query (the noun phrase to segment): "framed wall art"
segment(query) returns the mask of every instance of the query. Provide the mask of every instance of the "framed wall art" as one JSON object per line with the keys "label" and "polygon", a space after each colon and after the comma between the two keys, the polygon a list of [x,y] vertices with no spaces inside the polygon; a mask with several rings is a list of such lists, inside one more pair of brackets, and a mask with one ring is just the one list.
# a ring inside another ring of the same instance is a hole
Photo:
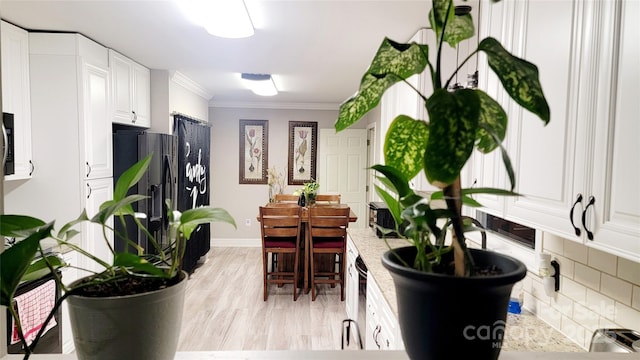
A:
{"label": "framed wall art", "polygon": [[316,179],[317,141],[317,122],[307,122],[289,121],[288,166],[288,184],[293,185],[301,185],[312,180]]}
{"label": "framed wall art", "polygon": [[268,152],[268,120],[239,120],[239,184],[267,184]]}

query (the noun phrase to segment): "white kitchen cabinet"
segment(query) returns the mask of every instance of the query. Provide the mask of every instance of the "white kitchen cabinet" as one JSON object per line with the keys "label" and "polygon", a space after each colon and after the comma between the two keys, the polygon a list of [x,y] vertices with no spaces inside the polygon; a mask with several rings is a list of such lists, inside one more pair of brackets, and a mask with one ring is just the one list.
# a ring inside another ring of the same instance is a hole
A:
{"label": "white kitchen cabinet", "polygon": [[383,296],[381,291],[372,276],[367,276],[366,326],[365,347],[368,350],[399,350],[404,349],[398,322]]}
{"label": "white kitchen cabinet", "polygon": [[[510,100],[493,74],[481,78],[480,86],[502,104],[509,116],[509,126],[506,144],[516,175],[516,191],[523,196],[512,197],[478,196],[486,212],[604,250],[640,262],[640,191],[637,185],[640,180],[640,165],[638,161],[640,128],[634,118],[640,110],[632,95],[639,92],[638,58],[639,34],[637,22],[628,20],[639,14],[637,2],[629,1],[599,3],[562,0],[543,4],[533,1],[495,3],[482,9],[482,24],[489,24],[482,29],[481,37],[492,36],[500,40],[506,48],[538,66],[542,85],[551,111],[551,121],[545,128],[542,121]],[[487,156],[475,154],[473,166],[477,186],[509,188],[499,151]],[[481,57],[480,74],[491,73]],[[523,35],[514,38],[515,32]]]}
{"label": "white kitchen cabinet", "polygon": [[357,250],[349,235],[347,239],[346,272],[345,290],[346,294],[345,308],[348,319],[358,320],[359,281],[359,274],[355,266],[355,262],[358,255]]}
{"label": "white kitchen cabinet", "polygon": [[[45,128],[48,133],[42,133],[43,138],[35,146],[45,162],[50,155],[54,162],[66,163],[77,162],[77,175],[83,180],[111,177],[113,172],[112,161],[112,149],[111,122],[109,118],[109,96],[108,57],[106,48],[79,34],[41,33],[30,33],[31,75],[32,92],[37,91],[37,102],[32,101],[34,131],[42,132],[41,128]],[[76,151],[63,152],[59,144],[69,142],[76,145]],[[36,171],[42,163],[36,161]],[[52,122],[56,127],[50,126]]]}
{"label": "white kitchen cabinet", "polygon": [[[101,227],[97,224],[83,223],[82,234],[83,232],[83,249],[110,264],[114,261],[112,251],[114,244],[113,232],[107,230],[107,238],[104,237]],[[83,197],[88,217],[90,218],[98,212],[100,204],[113,198],[113,178],[105,178],[86,181],[83,188]],[[91,259],[84,257],[81,261],[84,268],[98,272],[104,270],[103,267]],[[113,227],[112,219],[108,221],[108,226]]]}
{"label": "white kitchen cabinet", "polygon": [[[73,352],[75,348],[73,341],[73,336],[71,328],[68,308],[68,304],[65,300],[61,305],[62,323],[62,352],[66,354]],[[68,285],[80,278],[79,270],[74,267],[78,267],[78,254],[74,251],[70,251],[62,254],[63,261],[70,266],[62,268],[62,282],[66,285]]]}
{"label": "white kitchen cabinet", "polygon": [[109,51],[109,64],[112,93],[112,110],[113,116],[112,121],[115,123],[150,128],[150,73],[149,69],[122,55],[111,49]]}
{"label": "white kitchen cabinet", "polygon": [[[79,34],[57,33],[29,33],[30,71],[33,153],[35,169],[31,180],[14,185],[8,182],[5,187],[5,212],[29,214],[47,220],[55,219],[58,226],[77,218],[86,205],[83,195],[86,180],[99,174],[104,178],[111,178],[112,139],[111,122],[108,116],[108,58],[107,49]],[[72,239],[81,246],[86,235],[82,234]],[[88,162],[92,170],[88,177]]]}
{"label": "white kitchen cabinet", "polygon": [[[500,40],[505,47],[517,56],[524,58],[538,66],[543,89],[551,110],[551,120],[547,126],[535,115],[521,108],[505,93],[500,82],[483,60],[480,66],[481,81],[479,86],[500,102],[508,113],[509,123],[506,144],[516,176],[516,192],[523,196],[515,197],[479,196],[479,200],[489,213],[509,219],[518,223],[554,232],[566,237],[573,235],[573,229],[569,220],[569,210],[574,199],[573,183],[576,142],[575,130],[577,122],[575,110],[577,95],[579,89],[577,76],[580,66],[574,39],[579,36],[580,29],[574,26],[573,10],[575,5],[573,1],[562,0],[542,3],[534,1],[497,3],[483,8],[482,24],[491,24],[482,29],[481,37],[492,36]],[[477,186],[506,188],[510,187],[499,150],[489,155],[477,155],[475,159]],[[517,37],[511,35],[519,32],[524,35]]]}
{"label": "white kitchen cabinet", "polygon": [[110,122],[108,118],[109,112],[108,108],[109,90],[108,71],[98,66],[82,61],[83,101],[84,120],[79,123],[84,129],[84,136],[80,137],[81,149],[84,156],[85,174],[85,179],[96,179],[113,176],[113,169],[112,131]]}
{"label": "white kitchen cabinet", "polygon": [[14,174],[4,176],[6,180],[30,179],[33,169],[32,156],[30,88],[29,79],[29,47],[28,32],[3,20],[1,24],[2,48],[0,53],[2,57],[2,68],[1,72],[2,84],[2,111],[14,114],[14,127],[13,131],[14,147],[13,157],[14,161]]}
{"label": "white kitchen cabinet", "polygon": [[585,66],[587,70],[583,87],[593,89],[580,99],[580,117],[589,125],[583,132],[586,140],[582,151],[591,156],[584,164],[585,177],[583,187],[582,213],[586,224],[581,224],[583,236],[587,245],[640,263],[640,182],[640,142],[640,124],[638,117],[640,106],[637,96],[640,91],[640,2],[632,0],[621,1],[589,3],[586,7],[592,21],[600,20],[601,27],[585,34]]}

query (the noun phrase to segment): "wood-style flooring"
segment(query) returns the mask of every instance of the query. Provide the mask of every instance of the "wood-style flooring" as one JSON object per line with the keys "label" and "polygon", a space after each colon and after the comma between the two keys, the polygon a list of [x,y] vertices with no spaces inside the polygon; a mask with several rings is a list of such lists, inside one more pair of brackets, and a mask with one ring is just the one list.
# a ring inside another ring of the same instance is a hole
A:
{"label": "wood-style flooring", "polygon": [[207,261],[195,270],[190,279],[187,286],[182,327],[177,351],[247,350],[339,350],[341,346],[341,336],[342,320],[346,318],[345,303],[340,300],[339,286],[332,288],[328,285],[319,285],[316,301],[311,302],[311,292],[305,295],[301,288],[297,301],[293,302],[292,285],[287,284],[280,288],[270,284],[268,300],[263,302],[262,265],[261,248],[212,248],[208,255]]}

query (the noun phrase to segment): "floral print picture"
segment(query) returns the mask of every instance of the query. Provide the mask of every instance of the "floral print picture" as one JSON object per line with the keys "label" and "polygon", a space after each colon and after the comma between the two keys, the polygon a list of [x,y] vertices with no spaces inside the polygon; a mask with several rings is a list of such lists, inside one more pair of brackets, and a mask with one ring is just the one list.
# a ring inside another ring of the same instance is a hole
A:
{"label": "floral print picture", "polygon": [[289,185],[301,185],[310,180],[315,179],[316,170],[317,126],[317,122],[301,122],[289,121],[289,140],[288,179]]}
{"label": "floral print picture", "polygon": [[240,135],[239,139],[240,145],[240,161],[239,184],[267,184],[267,176],[268,160],[267,156],[268,124],[268,120],[240,120]]}

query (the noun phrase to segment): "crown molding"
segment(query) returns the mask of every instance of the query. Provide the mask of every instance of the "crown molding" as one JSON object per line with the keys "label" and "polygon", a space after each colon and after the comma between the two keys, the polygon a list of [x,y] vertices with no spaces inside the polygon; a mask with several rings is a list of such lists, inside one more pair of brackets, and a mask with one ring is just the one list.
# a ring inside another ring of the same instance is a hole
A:
{"label": "crown molding", "polygon": [[202,86],[193,80],[182,73],[178,71],[173,71],[171,74],[171,81],[172,81],[190,91],[208,100],[212,99],[212,95]]}
{"label": "crown molding", "polygon": [[212,99],[209,103],[209,106],[215,108],[243,108],[266,109],[276,109],[299,110],[338,110],[340,105],[337,103],[289,103],[267,102],[245,102],[223,101],[216,101]]}

